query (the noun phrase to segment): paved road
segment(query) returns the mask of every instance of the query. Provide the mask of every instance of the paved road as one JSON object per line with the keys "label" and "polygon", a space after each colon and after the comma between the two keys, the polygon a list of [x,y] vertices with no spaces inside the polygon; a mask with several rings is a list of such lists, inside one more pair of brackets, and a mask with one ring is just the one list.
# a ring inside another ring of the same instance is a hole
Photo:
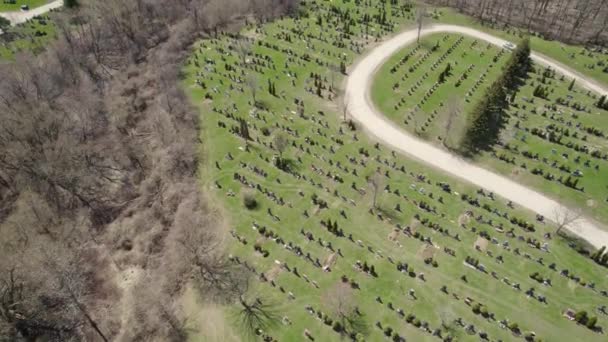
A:
{"label": "paved road", "polygon": [[0,16],[4,17],[10,21],[13,26],[18,24],[23,23],[30,19],[34,17],[45,13],[53,9],[63,6],[63,0],[56,0],[47,4],[27,11],[1,12]]}
{"label": "paved road", "polygon": [[[417,29],[403,32],[380,44],[353,66],[346,83],[346,92],[345,101],[351,116],[363,126],[369,133],[393,148],[425,163],[449,173],[510,200],[549,219],[555,220],[567,214],[573,215],[576,213],[562,206],[556,201],[509,179],[468,162],[461,158],[420,139],[410,134],[389,121],[373,104],[370,97],[370,91],[374,75],[387,59],[404,47],[416,41],[417,37]],[[599,224],[589,219],[582,217],[566,228],[598,247],[608,244],[608,231],[602,230]],[[533,53],[532,58],[537,62],[548,65],[568,77],[577,79],[577,84],[599,93],[608,94],[608,90],[592,80],[586,79],[578,73],[559,63],[553,61],[546,57]],[[501,46],[508,42],[483,32],[465,27],[450,25],[435,25],[423,29],[422,35],[443,32],[461,33]]]}

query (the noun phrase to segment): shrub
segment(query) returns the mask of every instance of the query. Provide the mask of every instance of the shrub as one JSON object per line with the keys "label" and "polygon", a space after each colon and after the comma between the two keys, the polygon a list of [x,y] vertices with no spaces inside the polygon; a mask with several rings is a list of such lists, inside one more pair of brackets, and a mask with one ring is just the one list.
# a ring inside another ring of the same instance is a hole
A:
{"label": "shrub", "polygon": [[587,312],[583,310],[581,311],[576,312],[575,316],[575,320],[579,323],[582,324],[586,324],[587,322]]}
{"label": "shrub", "polygon": [[335,321],[333,325],[333,330],[337,332],[342,332],[343,330],[343,328],[341,324],[339,323],[341,322]]}
{"label": "shrub", "polygon": [[592,329],[594,329],[596,325],[597,319],[597,317],[593,316],[589,318],[586,324],[587,328]]}
{"label": "shrub", "polygon": [[258,203],[255,197],[252,193],[246,193],[243,197],[243,203],[246,208],[250,210],[253,210],[257,208],[258,207]]}

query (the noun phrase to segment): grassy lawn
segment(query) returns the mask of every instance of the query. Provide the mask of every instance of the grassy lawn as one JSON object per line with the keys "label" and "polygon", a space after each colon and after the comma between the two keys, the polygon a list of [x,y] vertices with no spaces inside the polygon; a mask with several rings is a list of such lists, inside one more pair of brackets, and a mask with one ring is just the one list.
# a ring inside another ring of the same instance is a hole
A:
{"label": "grassy lawn", "polygon": [[[336,310],[329,303],[345,277],[360,288],[348,291],[367,325],[365,341],[383,340],[387,326],[410,341],[436,340],[433,330],[465,340],[478,340],[453,322],[457,318],[493,339],[512,340],[514,334],[497,323],[504,319],[518,323],[522,333],[534,331],[539,339],[553,341],[600,341],[603,337],[560,316],[564,309],[586,310],[595,316],[595,307],[605,299],[598,291],[608,289],[606,270],[575,251],[562,239],[543,237],[555,228],[535,221],[533,214],[507,206],[503,199],[480,193],[469,186],[382,147],[342,121],[337,88],[344,77],[339,71],[342,60],[348,65],[377,40],[364,34],[388,36],[397,28],[412,24],[413,15],[375,0],[357,5],[352,1],[307,1],[308,15],[297,19],[285,18],[269,24],[246,27],[238,38],[229,35],[198,42],[185,68],[184,86],[201,112],[201,138],[204,149],[200,183],[220,201],[229,217],[232,239],[228,252],[256,274],[248,295],[272,304],[279,321],[264,332],[281,341],[302,340],[305,329],[318,341],[340,341],[342,336],[316,316],[319,311],[335,320]],[[474,73],[484,72],[483,58],[491,58],[498,50],[480,43],[471,49],[472,41],[465,38],[451,55],[476,58]],[[365,177],[381,174],[377,206],[372,210],[373,192]],[[237,304],[224,312],[238,335],[246,334],[237,323]],[[478,259],[488,272],[483,273],[463,263],[467,255]],[[496,320],[473,313],[471,306],[481,302]],[[513,217],[536,223],[533,232],[512,224]],[[238,135],[241,119],[245,120],[252,139],[247,142]],[[544,286],[528,276],[534,271],[551,280],[552,286]],[[546,305],[523,293],[531,288],[548,299]],[[403,122],[406,107],[420,99],[420,89],[415,98],[392,116]],[[320,221],[335,221],[343,233],[333,234]],[[376,277],[355,266],[358,261],[375,266]],[[429,135],[442,133],[438,118],[428,124]],[[242,201],[246,194],[256,199],[257,207],[248,211]],[[374,19],[364,26],[365,18],[381,18],[383,5],[386,9],[387,25],[381,25]],[[472,246],[483,234],[490,242],[479,251]],[[284,152],[277,151],[276,136],[288,138]],[[422,110],[431,112],[440,105],[433,99],[422,105]],[[447,96],[456,76],[451,76],[445,90],[438,90],[434,95]],[[416,56],[432,48],[437,37],[430,37]],[[281,171],[273,161],[281,155],[289,167]],[[397,263],[407,263],[413,277],[397,270]],[[565,268],[579,277],[578,281],[558,274]],[[451,35],[439,45],[442,49],[460,38]],[[472,75],[457,91],[469,89],[476,76]],[[397,311],[417,316],[410,325]],[[453,72],[457,76],[468,63],[459,61]],[[598,314],[598,325],[606,327],[607,317]],[[549,253],[533,246],[547,242]],[[441,52],[436,51],[426,60],[431,64]],[[446,192],[438,183],[447,182],[452,187]],[[437,268],[424,261],[429,257],[437,262]],[[428,323],[429,332],[414,326]],[[520,292],[505,282],[520,284]],[[207,340],[193,333],[192,341]],[[434,73],[424,81],[434,82]],[[407,294],[413,288],[416,300]],[[446,284],[448,295],[439,290]],[[421,112],[415,121],[426,118]],[[395,101],[387,94],[384,101]],[[597,291],[586,286],[592,282]],[[454,257],[444,249],[454,250]]]}
{"label": "grassy lawn", "polygon": [[[557,41],[546,40],[537,36],[531,36],[531,45],[534,51],[549,57],[573,69],[586,76],[593,78],[603,85],[608,86],[608,52],[592,51],[582,46],[567,45]],[[436,8],[437,17],[434,22],[449,24],[454,24],[472,27],[489,33],[511,41],[517,42],[527,31],[512,27],[492,26],[488,24],[483,24],[474,18],[461,14],[454,10],[449,8]]]}
{"label": "grassy lawn", "polygon": [[44,50],[49,41],[53,40],[56,36],[56,27],[47,15],[46,15],[15,27],[11,27],[4,35],[0,36],[0,60],[14,60],[15,54],[24,51],[29,51],[36,53]]}
{"label": "grassy lawn", "polygon": [[[477,156],[475,161],[493,170],[536,188],[569,205],[581,207],[598,221],[608,222],[608,151],[608,112],[595,106],[599,96],[576,86],[569,90],[571,80],[536,65],[536,70],[529,73],[507,113],[509,119],[502,133],[501,144],[494,145],[494,150]],[[423,38],[420,46],[412,45],[395,54],[377,73],[372,91],[372,99],[378,108],[391,119],[409,131],[436,144],[457,149],[468,121],[468,114],[485,90],[499,74],[509,55],[507,51],[467,37],[450,34],[437,34]],[[534,90],[538,85],[546,87],[549,93],[543,98],[533,96]],[[445,70],[449,62],[451,69],[450,76],[446,77],[443,83],[439,83],[439,74]],[[575,188],[563,185],[568,178],[578,183]],[[591,128],[599,130],[598,134],[589,133]],[[427,94],[435,86],[434,94]],[[578,170],[583,174],[576,176]]]}
{"label": "grassy lawn", "polygon": [[44,5],[50,1],[46,0],[15,0],[13,4],[11,0],[0,0],[0,12],[19,11],[22,5],[28,5],[30,9],[33,9],[40,6]]}

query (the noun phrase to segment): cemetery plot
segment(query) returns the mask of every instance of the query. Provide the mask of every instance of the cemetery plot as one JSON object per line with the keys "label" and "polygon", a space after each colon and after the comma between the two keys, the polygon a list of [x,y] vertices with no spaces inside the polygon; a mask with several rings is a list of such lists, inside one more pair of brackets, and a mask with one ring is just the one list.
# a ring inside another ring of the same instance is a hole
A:
{"label": "cemetery plot", "polygon": [[[224,205],[230,224],[230,260],[254,278],[244,301],[273,307],[273,324],[258,324],[252,333],[264,340],[383,340],[383,336],[394,341],[463,338],[564,340],[571,339],[602,340],[595,327],[606,327],[608,317],[597,311],[599,303],[608,297],[603,254],[594,254],[595,261],[579,253],[554,233],[555,228],[480,189],[473,189],[401,156],[368,139],[353,122],[345,121],[335,103],[344,67],[376,39],[365,33],[385,35],[414,16],[409,9],[391,6],[397,2],[365,1],[306,1],[309,16],[282,19],[266,25],[246,27],[239,35],[224,35],[197,43],[185,68],[185,82],[194,103],[201,106],[202,139],[205,150],[201,179]],[[568,321],[561,313],[568,309],[575,310],[589,327]],[[443,53],[426,57],[433,64]],[[235,318],[243,305],[234,304]],[[451,37],[451,45],[461,38]]]}
{"label": "cemetery plot", "polygon": [[0,3],[0,12],[17,11],[21,10],[23,6],[27,6],[28,9],[32,9],[44,5],[50,1],[46,0],[2,0]]}
{"label": "cemetery plot", "polygon": [[[509,107],[504,113],[504,126],[498,140],[489,151],[483,151],[476,158],[479,163],[540,190],[573,206],[583,207],[588,214],[598,220],[608,223],[608,173],[602,171],[608,167],[608,107],[606,98],[579,88],[575,82],[539,65],[534,66],[516,89],[508,91]],[[372,100],[383,113],[409,131],[437,144],[456,150],[462,147],[462,138],[471,119],[470,113],[477,102],[481,100],[490,84],[499,76],[510,53],[506,50],[477,41],[471,38],[442,34],[425,37],[420,45],[408,47],[391,58],[379,71],[372,89]]]}
{"label": "cemetery plot", "polygon": [[[608,86],[608,48],[604,48],[595,46],[578,46],[566,45],[556,40],[545,40],[537,33],[532,32],[530,38],[534,51],[538,52],[574,69],[582,74],[595,79]],[[475,18],[470,17],[459,13],[455,10],[447,8],[433,9],[433,19],[437,22],[445,24],[453,24],[472,27],[513,42],[517,42],[530,34],[525,28],[521,29],[496,22],[481,22]]]}
{"label": "cemetery plot", "polygon": [[413,133],[456,147],[464,133],[466,114],[481,97],[489,84],[499,75],[508,55],[504,50],[476,39],[454,34],[435,34],[421,39],[421,44],[411,46],[392,57],[381,69],[376,76],[371,95],[376,106],[391,119],[399,123]]}
{"label": "cemetery plot", "polygon": [[5,60],[14,59],[15,55],[21,52],[25,52],[29,51],[36,53],[44,50],[47,43],[55,37],[56,33],[56,28],[50,19],[48,15],[43,15],[35,18],[28,22],[14,27],[7,28],[5,33],[0,36],[0,60]]}

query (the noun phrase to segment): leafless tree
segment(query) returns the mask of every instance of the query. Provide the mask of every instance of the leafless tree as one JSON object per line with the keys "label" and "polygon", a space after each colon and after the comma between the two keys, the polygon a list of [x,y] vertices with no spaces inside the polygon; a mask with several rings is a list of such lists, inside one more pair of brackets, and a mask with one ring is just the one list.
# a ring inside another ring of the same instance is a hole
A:
{"label": "leafless tree", "polygon": [[570,209],[564,206],[559,205],[561,206],[554,208],[553,214],[551,219],[555,222],[556,226],[555,234],[560,234],[563,228],[570,229],[574,229],[575,224],[582,216],[582,210],[578,209]]}
{"label": "leafless tree", "polygon": [[426,19],[427,13],[427,6],[423,4],[418,7],[417,12],[417,19],[416,17],[418,31],[417,38],[417,44],[420,44],[420,37],[422,28]]}
{"label": "leafless tree", "polygon": [[249,73],[246,78],[246,83],[251,93],[254,105],[257,101],[256,96],[258,88],[258,80],[257,76],[253,73]]}
{"label": "leafless tree", "polygon": [[251,52],[252,46],[251,48],[251,44],[247,38],[245,37],[241,37],[243,38],[238,39],[236,43],[236,47],[235,48],[240,58],[243,65],[245,65],[248,57]]}
{"label": "leafless tree", "polygon": [[444,146],[448,147],[450,137],[453,130],[453,126],[458,117],[462,111],[462,104],[460,100],[456,97],[450,97],[447,102],[446,107],[446,115],[447,115],[445,127],[445,132],[443,142]]}
{"label": "leafless tree", "polygon": [[372,188],[373,194],[372,208],[376,209],[377,205],[377,196],[380,188],[381,190],[383,181],[382,176],[379,172],[374,172],[373,174],[368,177],[368,183],[371,188]]}
{"label": "leafless tree", "polygon": [[239,312],[239,316],[241,324],[244,329],[249,335],[253,336],[258,328],[259,329],[265,330],[276,325],[279,320],[279,316],[275,311],[275,305],[274,305],[259,297],[252,300],[247,300],[244,296],[240,296],[239,299],[240,308]]}
{"label": "leafless tree", "polygon": [[330,309],[333,315],[342,326],[342,331],[339,332],[343,336],[348,333],[368,335],[368,328],[360,311],[358,310],[352,287],[347,283],[340,282],[329,289],[323,296],[323,301],[328,308]]}
{"label": "leafless tree", "polygon": [[273,141],[273,145],[276,151],[279,152],[279,156],[282,160],[284,151],[286,150],[289,145],[289,141],[285,134],[280,132],[279,132],[274,135]]}

